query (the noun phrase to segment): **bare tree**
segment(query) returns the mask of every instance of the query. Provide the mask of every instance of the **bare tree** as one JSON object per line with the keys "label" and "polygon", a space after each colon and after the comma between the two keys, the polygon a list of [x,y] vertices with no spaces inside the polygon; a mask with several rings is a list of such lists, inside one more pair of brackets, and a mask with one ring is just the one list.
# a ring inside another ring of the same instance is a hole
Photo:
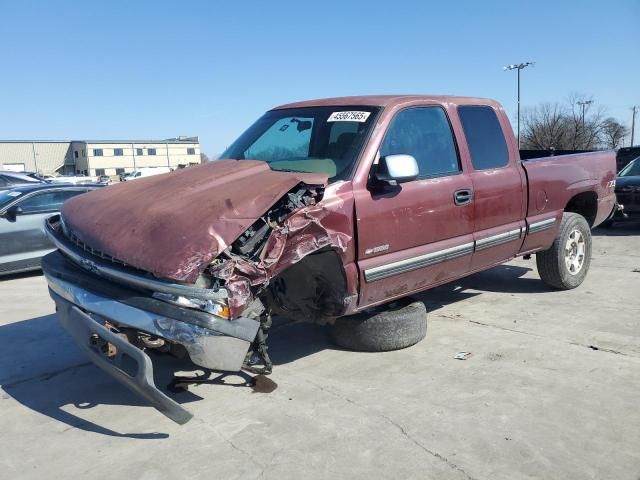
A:
{"label": "bare tree", "polygon": [[[593,150],[601,148],[616,148],[626,133],[626,128],[611,117],[605,118],[605,108],[594,105],[593,99],[580,94],[573,94],[568,97],[566,104],[554,103],[544,103],[525,111],[523,119],[523,130],[521,136],[522,149],[563,150]],[[616,130],[615,125],[622,127],[621,131]]]}
{"label": "bare tree", "polygon": [[605,143],[606,148],[615,149],[621,146],[625,137],[629,132],[627,128],[612,117],[607,117],[602,123],[602,137]]}
{"label": "bare tree", "polygon": [[521,143],[523,149],[540,149],[544,150],[553,149],[563,149],[566,142],[567,129],[566,120],[566,113],[561,105],[557,103],[544,103],[531,109],[525,110],[523,117],[523,127],[521,135]]}
{"label": "bare tree", "polygon": [[209,161],[209,157],[204,153],[201,152],[200,155],[200,162],[201,164],[205,163]]}

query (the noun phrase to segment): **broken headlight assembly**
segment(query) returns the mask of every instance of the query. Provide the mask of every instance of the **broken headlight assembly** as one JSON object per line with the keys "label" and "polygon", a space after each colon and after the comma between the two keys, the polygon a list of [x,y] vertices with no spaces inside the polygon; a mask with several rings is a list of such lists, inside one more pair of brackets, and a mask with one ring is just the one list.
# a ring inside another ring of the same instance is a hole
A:
{"label": "broken headlight assembly", "polygon": [[223,300],[208,300],[197,298],[160,292],[153,292],[152,297],[179,306],[189,308],[198,309],[228,320],[230,319],[230,311],[228,305]]}

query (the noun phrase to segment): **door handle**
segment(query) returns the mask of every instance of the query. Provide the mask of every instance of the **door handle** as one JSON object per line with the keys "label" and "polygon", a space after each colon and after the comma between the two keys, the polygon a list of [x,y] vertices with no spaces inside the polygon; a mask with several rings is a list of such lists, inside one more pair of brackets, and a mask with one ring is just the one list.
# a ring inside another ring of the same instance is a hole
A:
{"label": "door handle", "polygon": [[454,192],[454,201],[455,205],[459,206],[466,205],[471,203],[473,198],[473,191],[470,189],[462,189]]}

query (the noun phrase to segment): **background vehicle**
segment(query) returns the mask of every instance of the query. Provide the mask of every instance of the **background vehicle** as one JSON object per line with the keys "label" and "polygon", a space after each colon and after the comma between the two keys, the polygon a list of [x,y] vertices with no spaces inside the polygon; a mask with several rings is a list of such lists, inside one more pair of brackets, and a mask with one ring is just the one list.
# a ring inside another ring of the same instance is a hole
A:
{"label": "background vehicle", "polygon": [[640,146],[633,147],[623,147],[619,148],[616,154],[616,160],[617,168],[619,172],[634,159],[640,156]]}
{"label": "background vehicle", "polygon": [[615,192],[617,197],[617,202],[622,208],[617,211],[613,218],[607,221],[605,226],[611,226],[614,221],[623,220],[634,220],[640,218],[640,157],[637,157],[629,163],[620,171],[616,180]]}
{"label": "background vehicle", "polygon": [[20,185],[25,185],[38,184],[45,183],[44,179],[41,179],[25,173],[8,171],[0,171],[0,191],[10,189]]}
{"label": "background vehicle", "polygon": [[[95,364],[141,394],[159,410],[181,424],[191,415],[153,386],[149,360],[139,348],[184,348],[195,364],[212,370],[270,372],[272,366],[265,341],[273,313],[304,321],[332,324],[335,342],[353,349],[378,351],[402,348],[419,342],[426,334],[425,306],[410,299],[410,295],[534,252],[542,280],[554,289],[572,289],[581,284],[590,266],[592,229],[606,219],[614,207],[615,153],[599,152],[520,161],[517,143],[505,112],[497,102],[476,98],[427,96],[371,96],[316,100],[286,105],[267,112],[234,142],[218,161],[145,180],[139,185],[119,184],[67,202],[60,216],[50,218],[46,230],[60,251],[44,258],[43,267],[62,324]],[[117,367],[118,359],[104,359],[103,348],[88,346],[92,336],[138,364],[136,378]],[[122,331],[135,332],[128,343],[116,334]]]}
{"label": "background vehicle", "polygon": [[97,183],[98,179],[97,177],[88,176],[80,175],[60,175],[62,176],[52,177],[47,180],[52,183],[82,184],[93,183]]}
{"label": "background vehicle", "polygon": [[60,211],[64,201],[79,194],[84,193],[94,188],[80,187],[69,185],[61,185],[37,183],[0,192],[0,275],[31,270],[40,268],[41,257],[53,250],[53,246],[47,237],[44,230],[44,219]]}
{"label": "background vehicle", "polygon": [[123,177],[123,181],[127,181],[135,179],[157,175],[165,173],[168,173],[172,171],[169,167],[144,167],[136,170],[128,174]]}

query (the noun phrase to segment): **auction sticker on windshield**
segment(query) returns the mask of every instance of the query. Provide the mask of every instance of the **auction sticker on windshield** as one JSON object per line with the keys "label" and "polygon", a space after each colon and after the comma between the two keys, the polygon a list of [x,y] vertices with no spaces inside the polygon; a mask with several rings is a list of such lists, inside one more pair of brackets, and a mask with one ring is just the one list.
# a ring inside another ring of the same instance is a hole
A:
{"label": "auction sticker on windshield", "polygon": [[358,122],[365,123],[371,112],[359,111],[342,111],[340,112],[333,112],[326,121],[329,122],[334,122],[343,121]]}

